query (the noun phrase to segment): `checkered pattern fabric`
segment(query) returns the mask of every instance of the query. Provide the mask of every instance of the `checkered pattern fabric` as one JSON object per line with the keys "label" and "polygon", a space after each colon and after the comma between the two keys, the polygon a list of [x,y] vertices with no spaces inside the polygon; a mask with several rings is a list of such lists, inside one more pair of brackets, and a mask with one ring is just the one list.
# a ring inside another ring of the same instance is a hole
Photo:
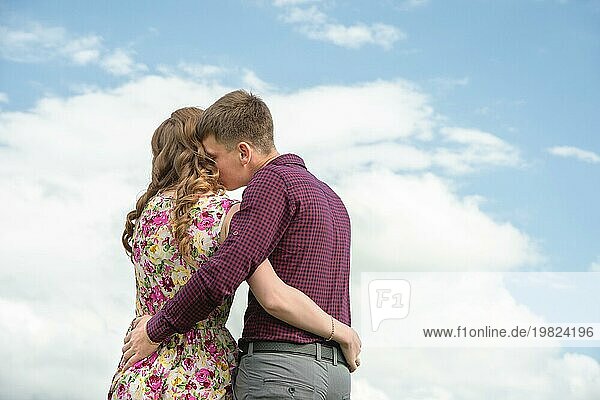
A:
{"label": "checkered pattern fabric", "polygon": [[[313,176],[306,168],[303,160],[296,155],[286,154],[278,157],[259,170],[253,177],[244,191],[240,210],[232,219],[229,236],[212,257],[197,270],[186,284],[148,323],[148,335],[154,341],[159,342],[175,332],[184,333],[197,322],[204,319],[229,296],[233,295],[238,286],[253,273],[258,265],[268,257],[274,269],[283,281],[305,293],[327,312],[346,324],[350,324],[349,281],[350,267],[350,220],[346,209],[341,200],[330,187]],[[241,341],[266,340],[306,343],[322,341],[319,337],[291,326],[271,316],[263,309],[250,290]]]}

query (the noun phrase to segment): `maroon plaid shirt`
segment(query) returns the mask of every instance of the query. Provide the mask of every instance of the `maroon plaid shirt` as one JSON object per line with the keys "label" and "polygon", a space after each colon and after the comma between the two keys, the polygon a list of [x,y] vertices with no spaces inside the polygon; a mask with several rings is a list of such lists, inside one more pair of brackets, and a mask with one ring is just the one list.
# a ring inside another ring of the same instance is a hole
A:
{"label": "maroon plaid shirt", "polygon": [[[350,221],[347,211],[340,198],[325,184],[308,172],[301,157],[287,153],[274,159],[255,174],[244,191],[240,210],[232,219],[229,236],[210,259],[197,270],[186,284],[148,323],[147,328],[150,339],[159,342],[176,332],[185,333],[197,322],[204,319],[229,296],[233,295],[238,286],[252,274],[260,263],[268,257],[280,278],[288,284],[299,289],[311,298],[324,310],[346,324],[350,324],[349,281],[350,267]],[[271,340],[305,343],[323,340],[317,336],[291,326],[271,316],[263,309],[250,290],[241,340]]]}

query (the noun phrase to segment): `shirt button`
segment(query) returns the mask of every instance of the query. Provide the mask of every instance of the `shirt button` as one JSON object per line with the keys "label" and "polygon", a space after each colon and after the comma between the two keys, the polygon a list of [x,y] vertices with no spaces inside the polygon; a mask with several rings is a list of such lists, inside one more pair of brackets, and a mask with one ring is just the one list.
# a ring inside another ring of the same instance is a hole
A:
{"label": "shirt button", "polygon": [[232,234],[232,235],[237,236],[238,235],[238,231],[234,231]]}

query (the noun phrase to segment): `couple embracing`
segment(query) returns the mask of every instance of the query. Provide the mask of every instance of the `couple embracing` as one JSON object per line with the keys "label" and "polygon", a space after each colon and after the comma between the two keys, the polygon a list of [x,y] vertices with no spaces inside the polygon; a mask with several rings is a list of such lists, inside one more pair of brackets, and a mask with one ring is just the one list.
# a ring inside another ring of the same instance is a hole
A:
{"label": "couple embracing", "polygon": [[[109,389],[108,399],[350,399],[350,373],[359,366],[360,339],[350,325],[349,279],[350,273],[350,221],[346,208],[333,190],[310,173],[301,158],[292,154],[279,155],[274,145],[272,117],[266,104],[257,96],[238,90],[225,95],[204,111],[191,107],[177,110],[157,128],[152,138],[152,181],[127,217],[122,243],[134,263],[136,283],[136,315],[125,336],[122,357]],[[238,346],[225,326],[235,291],[245,279],[250,286],[242,336]],[[224,192],[245,186],[241,204],[229,199]]]}

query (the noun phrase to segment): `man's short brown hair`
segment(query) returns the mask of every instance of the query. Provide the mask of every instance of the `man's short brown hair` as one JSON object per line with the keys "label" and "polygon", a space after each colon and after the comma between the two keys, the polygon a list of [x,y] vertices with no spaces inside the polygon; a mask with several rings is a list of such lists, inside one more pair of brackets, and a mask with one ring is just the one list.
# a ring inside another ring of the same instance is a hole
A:
{"label": "man's short brown hair", "polygon": [[274,148],[272,115],[264,101],[254,94],[241,90],[236,90],[223,96],[208,108],[207,108],[198,124],[197,133],[201,139],[209,135],[214,135],[216,141],[224,145],[228,150],[232,150],[241,141],[251,142],[260,152],[267,153]]}

